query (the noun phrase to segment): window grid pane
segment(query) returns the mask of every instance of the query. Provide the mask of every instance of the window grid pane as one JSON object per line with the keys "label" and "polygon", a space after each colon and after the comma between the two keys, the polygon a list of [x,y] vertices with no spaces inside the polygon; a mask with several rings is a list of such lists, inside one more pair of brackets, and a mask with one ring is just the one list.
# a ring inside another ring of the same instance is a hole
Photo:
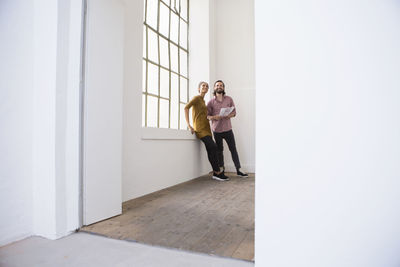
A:
{"label": "window grid pane", "polygon": [[158,95],[158,86],[159,88],[158,79],[159,75],[158,74],[158,66],[154,64],[150,63],[148,63],[147,82],[147,93]]}
{"label": "window grid pane", "polygon": [[180,127],[178,127],[182,130],[187,130],[187,125],[186,127],[185,119],[184,110],[185,104],[182,104],[181,102],[180,107],[180,125],[179,123]]}
{"label": "window grid pane", "polygon": [[158,98],[156,97],[151,96],[147,96],[147,127],[157,127],[158,121],[157,115],[158,113]]}
{"label": "window grid pane", "polygon": [[146,120],[145,116],[146,112],[145,113],[146,109],[146,95],[144,94],[142,94],[142,127],[146,127]]}
{"label": "window grid pane", "polygon": [[187,87],[188,89],[187,83],[187,79],[183,77],[180,77],[180,101],[183,103],[187,103],[188,101],[188,92]]}
{"label": "window grid pane", "polygon": [[180,74],[185,77],[187,77],[187,54],[184,50],[180,49]]}
{"label": "window grid pane", "polygon": [[158,58],[158,37],[157,33],[150,29],[148,29],[148,33],[147,36],[148,40],[147,45],[147,58],[157,64],[159,63]]}
{"label": "window grid pane", "polygon": [[147,127],[169,128],[176,129],[183,129],[187,130],[184,114],[184,106],[189,101],[188,78],[188,58],[189,54],[188,47],[188,10],[189,0],[145,0],[143,35],[143,74],[142,113],[142,126]]}
{"label": "window grid pane", "polygon": [[169,99],[169,72],[163,68],[160,68],[160,95],[161,97]]}
{"label": "window grid pane", "polygon": [[179,79],[177,75],[173,73],[171,73],[171,98],[170,96],[171,102],[171,118],[170,127],[174,129],[178,129],[179,121],[178,112],[179,106],[178,89],[179,89],[178,85]]}
{"label": "window grid pane", "polygon": [[156,29],[157,29],[158,11],[158,0],[146,0],[147,2],[147,6],[146,4],[147,9],[146,12],[146,16],[145,20],[146,24]]}
{"label": "window grid pane", "polygon": [[187,23],[188,19],[188,0],[180,0],[181,8],[181,18],[185,20]]}
{"label": "window grid pane", "polygon": [[143,61],[143,67],[142,71],[143,69],[142,78],[142,91],[145,92],[146,92],[147,75],[147,62],[145,61]]}
{"label": "window grid pane", "polygon": [[187,26],[186,22],[184,22],[181,18],[180,20],[180,44],[183,48],[187,48]]}
{"label": "window grid pane", "polygon": [[160,99],[160,123],[159,128],[169,128],[169,101],[164,99]]}
{"label": "window grid pane", "polygon": [[170,11],[168,7],[165,4],[161,3],[160,4],[160,9],[159,28],[159,32],[163,35],[168,37],[169,31],[169,21]]}

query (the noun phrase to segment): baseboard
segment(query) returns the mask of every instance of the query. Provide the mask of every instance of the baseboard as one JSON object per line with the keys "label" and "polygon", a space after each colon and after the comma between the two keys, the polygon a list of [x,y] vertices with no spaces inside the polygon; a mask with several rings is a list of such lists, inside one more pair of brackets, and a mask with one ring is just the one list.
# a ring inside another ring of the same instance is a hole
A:
{"label": "baseboard", "polygon": [[[248,165],[244,164],[246,165],[242,165],[241,170],[245,172],[251,173],[255,173],[255,165]],[[225,165],[225,171],[228,172],[236,172],[236,169],[234,165],[232,164],[227,164],[229,165]]]}

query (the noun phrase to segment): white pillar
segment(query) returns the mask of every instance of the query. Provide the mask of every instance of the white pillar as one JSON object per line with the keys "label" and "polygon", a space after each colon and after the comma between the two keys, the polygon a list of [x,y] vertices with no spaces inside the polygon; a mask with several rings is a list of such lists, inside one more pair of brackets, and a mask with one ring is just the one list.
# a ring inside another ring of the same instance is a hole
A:
{"label": "white pillar", "polygon": [[56,198],[55,183],[56,139],[56,100],[57,58],[57,36],[58,14],[58,1],[42,0],[36,0],[34,5],[34,116],[34,144],[33,153],[34,167],[33,171],[34,181],[33,185],[34,189],[34,233],[49,238],[54,238],[56,230]]}
{"label": "white pillar", "polygon": [[80,45],[81,23],[81,12],[82,2],[77,0],[65,1],[35,0],[34,5],[34,103],[33,166],[33,207],[33,233],[48,238],[54,239],[65,235],[79,227],[79,87]]}

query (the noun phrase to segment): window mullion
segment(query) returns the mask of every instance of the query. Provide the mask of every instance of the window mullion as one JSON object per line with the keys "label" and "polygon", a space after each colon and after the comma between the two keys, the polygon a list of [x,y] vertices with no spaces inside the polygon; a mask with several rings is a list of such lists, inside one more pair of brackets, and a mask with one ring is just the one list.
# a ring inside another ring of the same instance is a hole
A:
{"label": "window mullion", "polygon": [[[144,111],[145,109],[145,120],[144,124],[146,128],[147,126],[147,90],[148,72],[148,66],[147,68],[148,62],[146,60],[146,72],[145,85],[144,83],[145,89],[145,103],[141,103],[145,105]],[[146,47],[143,49],[146,49],[146,59],[148,56],[148,44],[147,31],[147,27],[145,27],[146,37]],[[147,23],[147,0],[145,0],[145,10],[144,19],[146,25]]]}
{"label": "window mullion", "polygon": [[186,26],[186,36],[187,40],[186,44],[187,48],[187,65],[186,63],[187,69],[187,102],[189,102],[189,66],[189,2],[190,2],[189,0],[185,0],[186,2],[187,11],[186,9],[187,19],[187,23],[185,20]]}
{"label": "window mullion", "polygon": [[[148,89],[148,61],[146,61],[146,73],[145,90],[146,93],[145,98],[145,127],[147,127],[148,115],[148,95],[147,97]],[[146,26],[146,56],[148,59],[148,29]],[[146,15],[147,13],[147,0],[146,1]],[[147,18],[147,15],[146,16]]]}
{"label": "window mullion", "polygon": [[178,129],[181,129],[181,116],[180,112],[181,112],[180,108],[181,96],[181,81],[180,58],[180,18],[178,18],[178,74],[179,72],[178,79],[178,100],[179,98],[178,105]]}
{"label": "window mullion", "polygon": [[169,67],[168,71],[169,75],[169,128],[171,128],[171,115],[172,109],[171,104],[172,106],[171,97],[172,76],[171,69],[171,58],[170,41],[171,23],[171,11],[172,10],[168,9],[169,18],[168,37],[168,57]]}
{"label": "window mullion", "polygon": [[160,91],[161,81],[160,77],[161,73],[160,66],[160,57],[161,59],[160,52],[160,42],[159,38],[160,38],[159,34],[160,28],[160,4],[161,0],[158,0],[157,19],[157,36],[158,60],[158,92],[157,103],[158,107],[157,112],[158,112],[157,117],[157,128],[160,128]]}

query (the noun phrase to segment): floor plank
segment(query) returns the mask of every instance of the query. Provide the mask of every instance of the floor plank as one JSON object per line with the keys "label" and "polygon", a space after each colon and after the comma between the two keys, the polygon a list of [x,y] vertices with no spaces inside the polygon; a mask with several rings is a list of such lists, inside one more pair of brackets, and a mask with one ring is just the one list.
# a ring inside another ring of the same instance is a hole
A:
{"label": "floor plank", "polygon": [[254,174],[250,174],[249,178],[240,178],[230,172],[231,181],[225,182],[219,182],[211,179],[208,175],[135,199],[123,203],[123,214],[82,228],[81,231],[91,232],[117,239],[132,240],[142,243],[176,248],[180,249],[248,260],[254,260]]}
{"label": "floor plank", "polygon": [[237,249],[232,256],[234,258],[239,258],[243,259],[254,260],[254,232],[248,232],[245,238],[241,243]]}

